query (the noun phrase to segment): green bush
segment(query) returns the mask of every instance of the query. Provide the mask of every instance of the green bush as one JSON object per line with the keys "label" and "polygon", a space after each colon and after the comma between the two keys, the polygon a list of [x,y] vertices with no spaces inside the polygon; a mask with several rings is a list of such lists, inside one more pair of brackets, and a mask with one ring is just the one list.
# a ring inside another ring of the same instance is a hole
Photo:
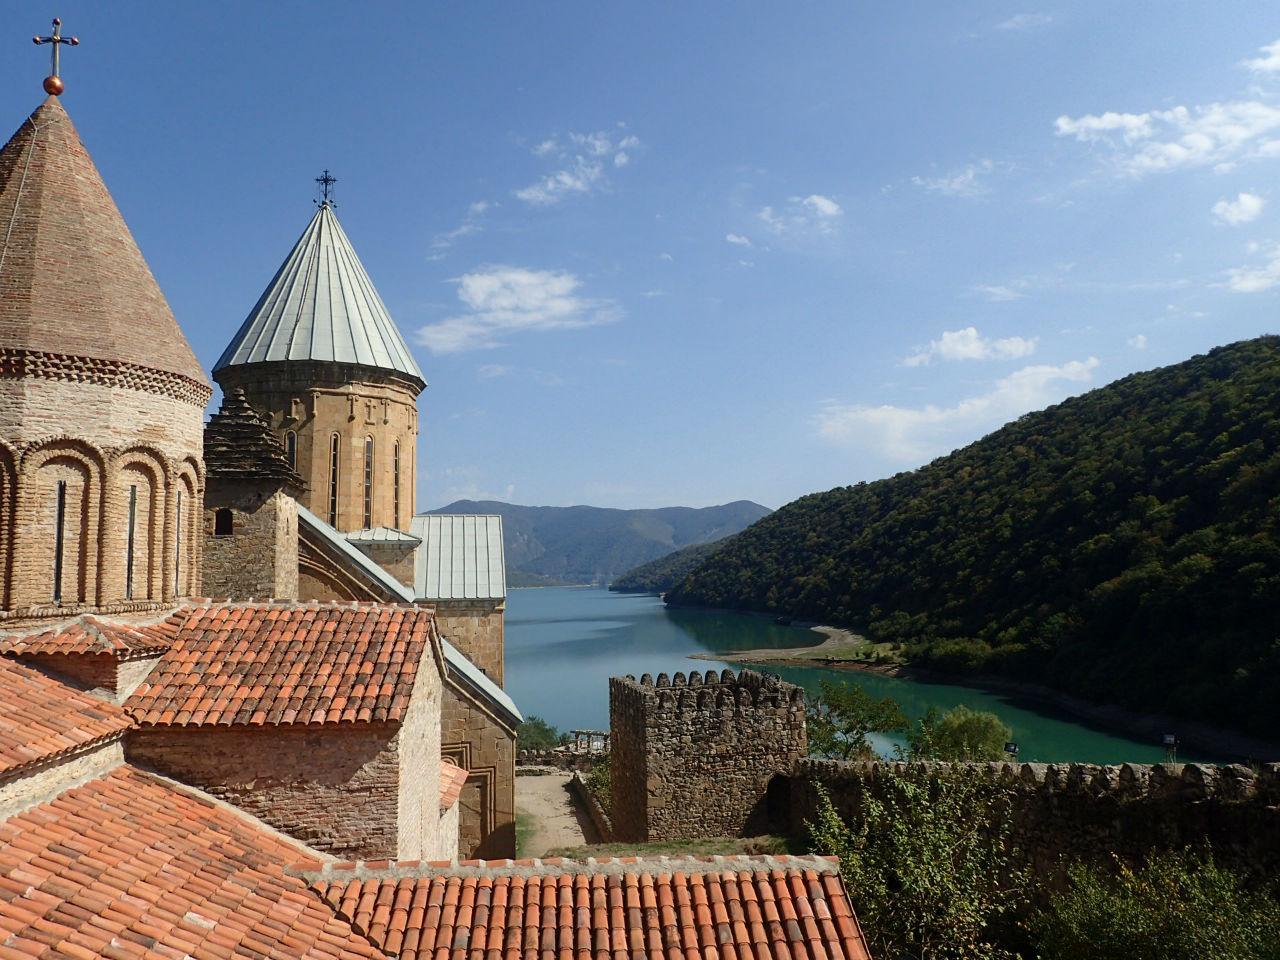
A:
{"label": "green bush", "polygon": [[807,709],[807,730],[809,747],[811,754],[847,760],[870,759],[875,756],[868,739],[871,732],[890,733],[906,731],[908,723],[899,703],[892,698],[874,699],[860,687],[843,682],[837,684],[822,680],[820,684],[820,695],[810,700]]}
{"label": "green bush", "polygon": [[564,736],[542,718],[537,716],[530,716],[518,725],[516,732],[516,740],[517,750],[530,750],[543,751],[552,750],[564,740]]}
{"label": "green bush", "polygon": [[1022,875],[1010,866],[1006,847],[1009,788],[962,771],[921,781],[886,772],[876,777],[876,794],[864,789],[858,798],[852,828],[841,820],[822,785],[814,784],[820,798],[816,819],[807,825],[815,851],[840,857],[842,871],[874,957],[938,960],[991,960],[1016,956],[999,944],[1010,913],[1021,901]]}
{"label": "green bush", "polygon": [[1004,744],[1011,739],[1011,731],[994,713],[972,710],[961,704],[939,717],[935,708],[930,708],[907,735],[912,758],[952,761],[984,761],[1005,759]]}
{"label": "green bush", "polygon": [[611,815],[611,755],[605,754],[585,777],[584,781],[596,798],[606,815]]}
{"label": "green bush", "polygon": [[1048,907],[1033,916],[1029,927],[1044,960],[1087,957],[1091,960],[1276,960],[1280,957],[1280,904],[1263,893],[1245,891],[1237,875],[1217,867],[1210,856],[1187,850],[1157,856],[1135,871],[1122,865],[1115,876],[1098,869],[1078,866],[1069,871],[1070,889],[1052,896]]}

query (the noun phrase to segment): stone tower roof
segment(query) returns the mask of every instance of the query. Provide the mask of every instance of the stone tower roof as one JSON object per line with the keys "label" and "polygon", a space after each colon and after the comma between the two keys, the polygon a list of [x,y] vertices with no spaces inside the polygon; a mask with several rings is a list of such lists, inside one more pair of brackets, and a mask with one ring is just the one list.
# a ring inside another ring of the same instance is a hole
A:
{"label": "stone tower roof", "polygon": [[50,95],[0,150],[0,367],[81,358],[173,374],[189,381],[207,399],[209,383],[179,328],[171,310],[60,101]]}
{"label": "stone tower roof", "polygon": [[231,366],[280,361],[318,361],[360,365],[401,374],[420,389],[426,385],[423,375],[339,223],[328,201],[321,203],[312,220],[214,367],[214,375]]}
{"label": "stone tower roof", "polygon": [[204,430],[204,452],[207,474],[210,479],[259,481],[272,480],[304,490],[306,484],[289,463],[284,446],[266,422],[248,402],[242,389],[237,388],[224,396],[220,410],[211,417]]}

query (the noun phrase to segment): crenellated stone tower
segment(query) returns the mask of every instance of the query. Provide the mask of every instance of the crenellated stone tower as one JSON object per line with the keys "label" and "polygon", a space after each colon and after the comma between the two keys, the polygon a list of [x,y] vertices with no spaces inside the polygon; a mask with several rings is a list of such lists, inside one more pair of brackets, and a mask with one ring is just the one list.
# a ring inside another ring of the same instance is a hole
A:
{"label": "crenellated stone tower", "polygon": [[343,532],[383,527],[407,531],[414,507],[418,396],[426,385],[422,373],[337,220],[327,197],[213,369],[213,377],[226,392],[241,388],[251,405],[264,415],[285,448],[288,459],[307,485],[300,502],[335,528]]}
{"label": "crenellated stone tower", "polygon": [[643,842],[718,836],[742,836],[770,819],[765,803],[772,781],[807,755],[804,690],[775,677],[743,669],[737,676],[728,669],[722,672],[659,674],[656,681],[647,673],[637,682],[633,676],[610,678],[611,785],[614,838],[619,841]]}
{"label": "crenellated stone tower", "polygon": [[57,96],[49,96],[0,151],[0,622],[11,624],[88,612],[119,613],[152,610],[197,591],[201,573],[202,419],[211,389],[152,274]]}

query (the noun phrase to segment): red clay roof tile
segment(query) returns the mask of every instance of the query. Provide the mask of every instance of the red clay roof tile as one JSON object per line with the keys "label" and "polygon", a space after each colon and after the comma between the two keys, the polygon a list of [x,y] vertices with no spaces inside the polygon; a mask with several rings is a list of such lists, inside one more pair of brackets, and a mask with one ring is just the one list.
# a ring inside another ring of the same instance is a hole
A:
{"label": "red clay roof tile", "polygon": [[107,621],[91,615],[86,615],[48,630],[11,636],[0,637],[0,653],[13,654],[109,654],[121,659],[162,652],[169,647],[176,633],[176,626],[167,620],[150,624],[135,624]]}
{"label": "red clay roof tile", "polygon": [[124,705],[139,723],[153,725],[278,725],[401,720],[407,707],[420,663],[432,640],[434,616],[432,608],[381,604],[327,603],[323,604],[222,604],[183,608],[168,618],[178,631],[169,651]]}
{"label": "red clay roof tile", "polygon": [[120,708],[91,694],[74,689],[28,666],[0,657],[0,775],[121,735],[133,723],[128,714]]}
{"label": "red clay roof tile", "polygon": [[446,760],[441,761],[441,809],[449,809],[455,804],[465,783],[468,774],[466,770]]}
{"label": "red clay roof tile", "polygon": [[[680,957],[689,960],[766,957],[867,960],[868,954],[833,857],[714,857],[649,860],[632,858],[592,861],[482,861],[451,865],[366,864],[290,867],[287,873],[306,878],[314,892],[377,945],[405,960],[467,956],[494,958]],[[770,924],[731,922],[725,904],[738,908],[745,899],[759,914],[758,902],[791,919]],[[840,917],[845,923],[815,923],[814,917]]]}
{"label": "red clay roof tile", "polygon": [[302,880],[286,875],[280,866],[306,852],[229,810],[126,765],[102,777],[0,823],[0,958],[71,957],[170,958],[187,954],[213,960],[311,957],[371,960],[383,955],[307,891]]}

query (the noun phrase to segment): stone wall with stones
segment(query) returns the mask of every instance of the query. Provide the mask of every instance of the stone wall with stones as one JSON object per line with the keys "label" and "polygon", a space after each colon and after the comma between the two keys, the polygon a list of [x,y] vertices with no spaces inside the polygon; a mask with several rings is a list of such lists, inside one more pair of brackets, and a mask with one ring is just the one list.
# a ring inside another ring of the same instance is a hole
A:
{"label": "stone wall with stones", "polygon": [[806,758],[798,763],[784,790],[771,790],[774,812],[785,812],[789,821],[775,825],[799,832],[816,811],[815,783],[822,783],[845,821],[853,821],[863,790],[881,791],[888,772],[920,780],[959,772],[1009,787],[1011,799],[1011,840],[1020,862],[1051,883],[1061,880],[1065,866],[1075,860],[1109,862],[1113,853],[1132,864],[1155,851],[1168,851],[1210,842],[1217,863],[1262,878],[1280,875],[1280,764],[1268,764],[1256,770],[1240,765],[1191,764],[1099,766],[1083,764],[943,763],[850,763]]}
{"label": "stone wall with stones", "polygon": [[[399,788],[398,724],[355,723],[308,726],[160,728],[131,730],[125,745],[128,762],[147,766],[195,786],[246,811],[309,846],[344,859],[396,858],[399,852],[397,831]],[[434,787],[439,797],[438,774]]]}
{"label": "stone wall with stones", "polygon": [[462,858],[499,859],[515,857],[515,786],[514,775],[515,741],[514,729],[489,712],[459,684],[446,681],[441,716],[441,756],[467,770],[468,775],[456,805],[459,811],[459,854]]}
{"label": "stone wall with stones", "polygon": [[436,619],[441,635],[448,640],[491,679],[500,686],[504,684],[504,629],[505,597],[496,599],[446,600],[432,600],[436,608]]}
{"label": "stone wall with stones", "polygon": [[736,677],[729,669],[722,672],[665,675],[610,679],[612,814],[615,838],[626,843],[714,836],[744,836],[760,831],[768,786],[779,773],[788,773],[807,752],[804,690],[768,675],[745,670]]}
{"label": "stone wall with stones", "polygon": [[[297,599],[299,588],[298,526],[297,503],[285,490],[242,483],[211,482],[206,493],[204,509],[204,554],[202,595],[238,600],[257,599]],[[221,511],[229,511],[230,532],[218,533],[218,516]]]}

